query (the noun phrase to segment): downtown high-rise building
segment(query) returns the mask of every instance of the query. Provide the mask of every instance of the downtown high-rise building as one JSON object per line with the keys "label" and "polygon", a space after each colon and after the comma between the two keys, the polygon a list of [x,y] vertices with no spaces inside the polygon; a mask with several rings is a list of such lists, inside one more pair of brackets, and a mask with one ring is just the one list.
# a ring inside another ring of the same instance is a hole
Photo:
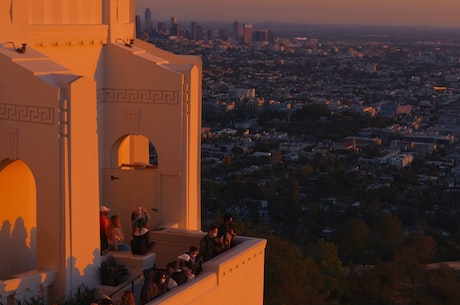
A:
{"label": "downtown high-rise building", "polygon": [[252,42],[252,37],[253,29],[252,24],[247,24],[245,23],[243,27],[243,42],[244,44],[248,44]]}
{"label": "downtown high-rise building", "polygon": [[146,8],[145,11],[144,15],[145,25],[145,32],[149,34],[152,34],[153,32],[152,20],[152,16],[151,12],[149,8]]}
{"label": "downtown high-rise building", "polygon": [[199,22],[191,22],[190,37],[191,40],[199,40],[202,35],[201,36],[199,32],[201,28],[198,23]]}
{"label": "downtown high-rise building", "polygon": [[234,42],[241,42],[243,37],[243,28],[238,21],[234,21],[233,24],[233,35],[232,35]]}
{"label": "downtown high-rise building", "polygon": [[136,37],[141,37],[142,35],[142,30],[141,19],[139,15],[136,15],[135,18],[136,33]]}
{"label": "downtown high-rise building", "polygon": [[167,26],[165,22],[158,22],[157,27],[157,31],[162,34],[166,34],[167,30]]}
{"label": "downtown high-rise building", "polygon": [[179,25],[176,17],[171,17],[170,20],[170,35],[175,36],[179,36]]}

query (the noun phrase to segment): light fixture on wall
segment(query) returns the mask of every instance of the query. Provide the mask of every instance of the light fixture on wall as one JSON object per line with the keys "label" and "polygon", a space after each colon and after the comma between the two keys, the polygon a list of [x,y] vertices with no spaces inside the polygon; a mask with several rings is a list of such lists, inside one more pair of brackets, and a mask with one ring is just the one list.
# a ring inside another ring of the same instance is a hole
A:
{"label": "light fixture on wall", "polygon": [[6,43],[12,44],[12,45],[14,49],[17,53],[24,53],[26,52],[26,48],[27,44],[26,43],[22,43],[22,47],[18,47],[18,49],[15,45],[14,42],[8,42]]}
{"label": "light fixture on wall", "polygon": [[134,43],[134,39],[130,39],[129,42],[125,41],[124,39],[118,38],[117,37],[116,41],[121,41],[124,45],[124,46],[128,47],[132,47]]}

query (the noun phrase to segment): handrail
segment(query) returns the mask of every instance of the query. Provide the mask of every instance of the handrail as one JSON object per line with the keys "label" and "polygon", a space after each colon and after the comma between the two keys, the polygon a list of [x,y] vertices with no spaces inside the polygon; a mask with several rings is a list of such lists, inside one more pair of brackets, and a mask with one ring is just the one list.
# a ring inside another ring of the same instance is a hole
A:
{"label": "handrail", "polygon": [[134,283],[135,281],[143,276],[143,273],[141,273],[141,274],[137,276],[129,281],[128,281],[123,285],[122,285],[110,294],[107,296],[111,299],[113,296],[114,295],[119,292],[126,288],[130,283],[131,285],[131,289],[134,294]]}
{"label": "handrail", "polygon": [[[134,294],[134,282],[142,277],[143,277],[143,272],[137,276],[129,281],[128,281],[119,287],[114,291],[108,295],[107,296],[107,297],[112,298],[113,296],[114,295],[119,292],[126,288],[130,283],[131,285],[131,289]],[[154,267],[151,269],[157,272],[166,272],[166,269]]]}

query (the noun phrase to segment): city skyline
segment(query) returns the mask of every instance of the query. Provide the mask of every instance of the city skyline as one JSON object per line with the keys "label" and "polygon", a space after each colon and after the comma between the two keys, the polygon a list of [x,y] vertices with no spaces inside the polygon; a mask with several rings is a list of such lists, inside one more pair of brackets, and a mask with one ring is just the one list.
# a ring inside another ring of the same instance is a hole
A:
{"label": "city skyline", "polygon": [[223,2],[208,0],[185,1],[181,0],[137,0],[136,13],[142,17],[147,6],[151,11],[153,20],[160,21],[166,21],[172,16],[177,17],[179,21],[216,21],[227,22],[235,20],[252,23],[263,22],[282,22],[308,24],[337,24],[403,26],[456,27],[460,27],[460,20],[456,14],[460,9],[460,1],[454,0],[439,0],[435,2],[431,0],[406,0],[402,1],[392,0],[351,0],[347,1],[339,0],[287,0],[283,1],[267,0],[246,1],[236,0]]}

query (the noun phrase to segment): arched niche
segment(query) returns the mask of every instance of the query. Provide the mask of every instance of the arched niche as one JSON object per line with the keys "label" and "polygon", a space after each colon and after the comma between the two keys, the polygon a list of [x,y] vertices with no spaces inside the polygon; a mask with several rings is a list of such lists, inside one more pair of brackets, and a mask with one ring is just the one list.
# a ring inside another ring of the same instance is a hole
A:
{"label": "arched niche", "polygon": [[127,135],[118,139],[114,144],[112,148],[112,167],[127,170],[137,169],[156,168],[158,167],[158,157],[156,149],[152,142],[149,139],[142,135]]}
{"label": "arched niche", "polygon": [[125,235],[130,231],[131,223],[130,214],[140,206],[145,207],[149,212],[151,217],[147,227],[154,230],[158,225],[160,218],[159,200],[160,198],[159,185],[158,156],[154,145],[148,138],[142,135],[126,135],[121,137],[114,143],[112,147],[111,168],[105,168],[102,170],[101,189],[101,201],[111,209],[110,215],[116,214],[120,217]]}
{"label": "arched niche", "polygon": [[37,218],[36,185],[34,177],[29,167],[22,160],[16,160],[4,159],[0,164],[0,221],[1,225],[0,230],[0,241],[3,251],[0,251],[0,279],[5,279],[12,275],[24,272],[36,268],[36,259],[37,247],[36,242]]}

